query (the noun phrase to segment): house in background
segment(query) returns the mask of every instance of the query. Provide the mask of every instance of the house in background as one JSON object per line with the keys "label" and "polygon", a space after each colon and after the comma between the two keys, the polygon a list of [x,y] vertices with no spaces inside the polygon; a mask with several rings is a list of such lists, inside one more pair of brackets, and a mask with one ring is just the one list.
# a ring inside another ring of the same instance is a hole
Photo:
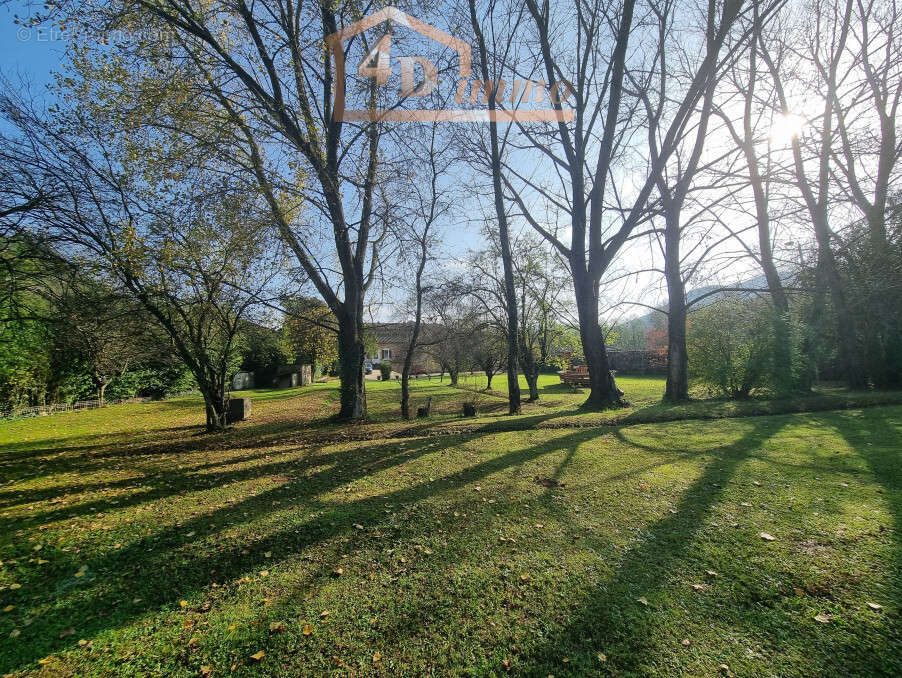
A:
{"label": "house in background", "polygon": [[[396,366],[399,370],[405,359],[414,323],[408,322],[402,323],[377,323],[369,325],[368,328],[375,338],[376,348],[373,354],[367,354],[366,360],[376,365],[383,361],[389,362]],[[438,371],[437,364],[430,354],[429,347],[435,345],[441,336],[441,326],[429,324],[422,324],[412,367],[414,371]]]}

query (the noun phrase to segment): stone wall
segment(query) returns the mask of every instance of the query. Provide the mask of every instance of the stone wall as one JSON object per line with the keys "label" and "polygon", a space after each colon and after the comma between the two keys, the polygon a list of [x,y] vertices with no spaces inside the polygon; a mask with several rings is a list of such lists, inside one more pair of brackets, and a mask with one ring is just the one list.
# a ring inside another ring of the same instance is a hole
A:
{"label": "stone wall", "polygon": [[667,356],[665,351],[629,351],[608,349],[608,357],[612,369],[622,374],[665,375],[667,367]]}

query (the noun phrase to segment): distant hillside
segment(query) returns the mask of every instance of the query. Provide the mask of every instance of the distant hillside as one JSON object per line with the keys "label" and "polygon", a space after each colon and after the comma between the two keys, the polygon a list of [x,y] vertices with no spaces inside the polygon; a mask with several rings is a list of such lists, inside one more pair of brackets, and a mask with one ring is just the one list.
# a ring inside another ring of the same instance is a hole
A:
{"label": "distant hillside", "polygon": [[[723,285],[706,285],[687,291],[687,302],[691,303],[702,297],[705,297],[692,306],[698,308],[711,304],[729,295],[751,296],[754,290],[767,290],[767,283],[764,274],[743,281],[729,285],[729,291],[722,291]],[[640,316],[619,323],[616,328],[620,339],[613,345],[622,345],[621,348],[640,349],[645,348],[645,337],[650,329],[664,325],[664,315],[657,312],[652,311]],[[794,274],[785,271],[780,274],[785,285],[792,282]],[[737,288],[750,290],[748,293],[735,292]]]}

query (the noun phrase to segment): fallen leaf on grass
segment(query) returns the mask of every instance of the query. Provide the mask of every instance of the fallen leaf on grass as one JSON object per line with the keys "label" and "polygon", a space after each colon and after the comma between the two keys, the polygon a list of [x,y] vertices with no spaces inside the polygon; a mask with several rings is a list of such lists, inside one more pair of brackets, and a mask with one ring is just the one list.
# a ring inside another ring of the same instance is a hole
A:
{"label": "fallen leaf on grass", "polygon": [[336,577],[340,577],[343,573],[343,568],[339,567],[332,570],[332,575]]}
{"label": "fallen leaf on grass", "polygon": [[715,577],[719,574],[715,571],[711,570],[706,570],[706,575],[713,577]]}
{"label": "fallen leaf on grass", "polygon": [[648,606],[649,604],[646,598],[645,597],[641,597],[637,599],[637,603],[638,602],[644,606]]}
{"label": "fallen leaf on grass", "polygon": [[10,632],[9,637],[11,638],[15,638],[19,636],[21,632],[19,629],[14,629]]}
{"label": "fallen leaf on grass", "polygon": [[250,654],[250,658],[258,662],[262,660],[265,655],[265,652],[261,650],[251,655]]}
{"label": "fallen leaf on grass", "polygon": [[181,600],[179,604],[181,608],[185,608],[188,604],[186,600]]}
{"label": "fallen leaf on grass", "polygon": [[597,657],[600,662],[606,662],[607,658],[605,654],[601,652],[599,652],[598,654],[597,652]]}
{"label": "fallen leaf on grass", "polygon": [[313,628],[311,624],[305,624],[302,630],[302,634],[306,636],[310,636],[313,632]]}
{"label": "fallen leaf on grass", "polygon": [[531,575],[527,573],[525,573],[520,575],[520,581],[525,582],[527,582],[531,580]]}
{"label": "fallen leaf on grass", "polygon": [[202,665],[200,668],[200,672],[202,676],[207,677],[205,676],[210,676],[213,672],[213,667],[208,665]]}
{"label": "fallen leaf on grass", "polygon": [[287,627],[284,622],[271,622],[268,629],[272,632],[280,633],[285,631]]}
{"label": "fallen leaf on grass", "polygon": [[824,624],[828,623],[833,619],[830,615],[819,614],[814,617],[814,620],[820,623]]}
{"label": "fallen leaf on grass", "polygon": [[883,608],[883,606],[879,604],[871,602],[868,602],[867,605],[871,610],[877,611],[881,611]]}
{"label": "fallen leaf on grass", "polygon": [[682,640],[681,643],[683,646],[688,647],[691,645],[691,641],[687,638],[686,638]]}
{"label": "fallen leaf on grass", "polygon": [[775,541],[776,539],[775,537],[770,534],[766,532],[761,532],[760,535],[761,539],[765,540],[766,541]]}
{"label": "fallen leaf on grass", "polygon": [[8,613],[14,610],[15,606],[10,604],[3,608],[3,612]]}
{"label": "fallen leaf on grass", "polygon": [[691,588],[696,591],[703,591],[707,590],[707,586],[703,584],[693,584],[692,583]]}
{"label": "fallen leaf on grass", "polygon": [[61,639],[70,636],[75,635],[75,629],[73,628],[68,628],[59,633],[59,638]]}
{"label": "fallen leaf on grass", "polygon": [[373,658],[372,658],[374,663],[381,661],[382,657],[381,653],[377,651],[373,654]]}

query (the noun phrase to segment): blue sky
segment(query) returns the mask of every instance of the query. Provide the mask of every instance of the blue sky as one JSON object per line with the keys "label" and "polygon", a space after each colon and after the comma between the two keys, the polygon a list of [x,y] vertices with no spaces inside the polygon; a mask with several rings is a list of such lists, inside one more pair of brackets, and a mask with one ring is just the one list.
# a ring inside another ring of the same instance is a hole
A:
{"label": "blue sky", "polygon": [[13,24],[14,14],[26,15],[28,11],[26,2],[17,1],[0,6],[0,71],[15,83],[21,78],[35,84],[35,93],[39,92],[45,84],[51,82],[51,72],[58,69],[64,50],[65,43],[58,34],[52,33],[45,27],[29,29]]}

